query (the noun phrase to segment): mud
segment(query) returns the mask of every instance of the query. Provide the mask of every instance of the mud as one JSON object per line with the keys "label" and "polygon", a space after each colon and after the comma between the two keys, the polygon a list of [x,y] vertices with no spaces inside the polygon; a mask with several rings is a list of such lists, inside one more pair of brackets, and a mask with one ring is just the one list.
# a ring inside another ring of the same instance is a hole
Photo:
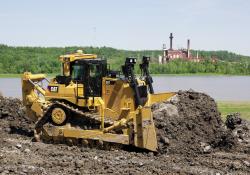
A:
{"label": "mud", "polygon": [[223,122],[217,109],[215,101],[210,97],[205,94],[194,92],[179,92],[177,96],[173,99],[169,101],[162,103],[156,104],[152,107],[154,112],[153,112],[155,124],[157,129],[159,148],[160,153],[175,153],[192,155],[199,154],[206,152],[210,152],[217,148],[222,149],[230,149],[237,143],[231,132],[225,127],[224,128]]}
{"label": "mud", "polygon": [[156,125],[158,129],[157,134],[159,142],[159,153],[155,155],[153,153],[139,152],[131,152],[123,150],[117,150],[107,151],[59,144],[55,145],[36,142],[32,142],[32,128],[34,124],[25,117],[25,113],[20,100],[16,99],[0,97],[0,173],[3,174],[174,174],[250,174],[250,153],[249,148],[250,122],[240,119],[239,115],[230,115],[224,124],[217,109],[216,104],[212,98],[204,94],[193,92],[179,92],[177,96],[169,101],[152,106]]}

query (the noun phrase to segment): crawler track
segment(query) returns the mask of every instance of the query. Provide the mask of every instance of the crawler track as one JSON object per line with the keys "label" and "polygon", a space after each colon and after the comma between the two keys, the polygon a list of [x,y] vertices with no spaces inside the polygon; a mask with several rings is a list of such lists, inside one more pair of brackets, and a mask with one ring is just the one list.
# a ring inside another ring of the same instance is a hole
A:
{"label": "crawler track", "polygon": [[[38,120],[35,125],[35,127],[34,134],[37,141],[41,141],[42,140],[49,143],[57,142],[62,143],[70,144],[79,146],[80,145],[91,147],[93,147],[95,142],[97,146],[97,147],[107,149],[105,148],[111,147],[108,145],[113,145],[117,148],[117,144],[105,143],[98,141],[85,140],[72,138],[59,138],[47,136],[45,131],[45,127],[48,128],[54,127],[54,126],[51,121],[51,112],[54,107],[59,107],[65,110],[66,110],[69,115],[68,124],[70,124],[70,127],[74,127],[78,129],[80,128],[85,130],[94,129],[99,129],[101,122],[101,118],[99,114],[98,113],[90,112],[84,112],[81,110],[67,103],[58,101],[48,102],[44,107],[44,113],[43,117]],[[104,120],[104,124],[105,126],[109,126],[115,123],[111,120],[106,118]]]}

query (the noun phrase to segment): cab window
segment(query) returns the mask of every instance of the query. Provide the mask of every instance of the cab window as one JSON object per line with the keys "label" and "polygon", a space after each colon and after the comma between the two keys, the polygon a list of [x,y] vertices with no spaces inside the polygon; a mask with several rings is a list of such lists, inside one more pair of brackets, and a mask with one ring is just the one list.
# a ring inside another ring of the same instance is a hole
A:
{"label": "cab window", "polygon": [[91,64],[90,67],[90,77],[92,78],[99,77],[101,72],[100,67],[100,65]]}
{"label": "cab window", "polygon": [[84,71],[83,66],[79,65],[73,65],[72,68],[73,69],[72,72],[72,79],[75,80],[79,80],[77,81],[83,80],[84,75]]}

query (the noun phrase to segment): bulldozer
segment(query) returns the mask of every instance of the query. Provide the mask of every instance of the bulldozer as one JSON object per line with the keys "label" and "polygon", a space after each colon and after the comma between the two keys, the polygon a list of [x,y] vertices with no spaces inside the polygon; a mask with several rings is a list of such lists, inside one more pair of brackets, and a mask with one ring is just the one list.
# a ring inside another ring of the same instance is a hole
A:
{"label": "bulldozer", "polygon": [[66,140],[73,144],[92,144],[105,145],[103,143],[123,145],[129,145],[138,148],[150,151],[157,152],[157,136],[151,109],[152,104],[169,99],[176,94],[174,92],[160,93],[155,93],[152,85],[153,81],[150,75],[149,70],[150,57],[144,56],[140,62],[139,67],[142,73],[138,78],[135,73],[135,68],[137,59],[132,57],[126,57],[124,65],[121,66],[121,71],[111,71],[106,59],[99,58],[94,54],[87,54],[80,50],[73,53],[63,55],[58,58],[61,63],[61,74],[51,79],[47,79],[45,74],[33,74],[29,72],[25,72],[22,76],[22,91],[23,103],[28,117],[35,122],[34,133],[34,138],[36,141],[47,140],[52,140],[55,142],[61,142]]}

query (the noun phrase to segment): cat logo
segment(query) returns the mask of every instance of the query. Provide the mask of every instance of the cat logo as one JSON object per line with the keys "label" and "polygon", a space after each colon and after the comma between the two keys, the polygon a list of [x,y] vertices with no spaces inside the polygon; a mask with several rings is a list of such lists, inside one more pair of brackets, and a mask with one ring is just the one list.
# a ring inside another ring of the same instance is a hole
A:
{"label": "cat logo", "polygon": [[53,92],[57,93],[58,91],[58,86],[48,86],[48,90],[51,92]]}

